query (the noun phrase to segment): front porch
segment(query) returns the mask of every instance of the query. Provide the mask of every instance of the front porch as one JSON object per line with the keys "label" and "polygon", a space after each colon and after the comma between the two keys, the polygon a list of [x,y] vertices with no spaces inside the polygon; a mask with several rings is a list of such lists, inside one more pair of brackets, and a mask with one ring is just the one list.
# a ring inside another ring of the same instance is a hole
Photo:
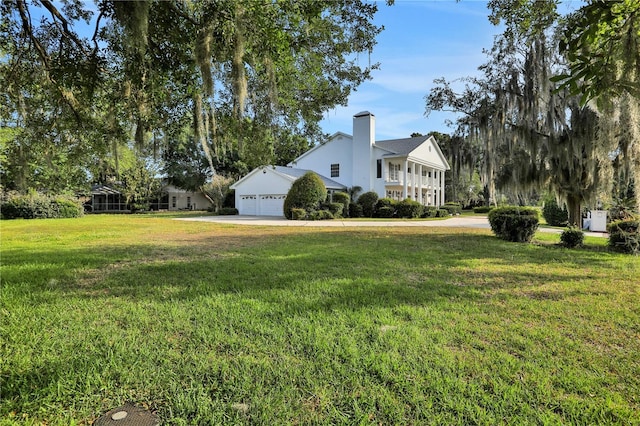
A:
{"label": "front porch", "polygon": [[443,205],[445,201],[445,184],[444,171],[431,166],[406,159],[402,160],[397,159],[393,160],[385,160],[385,167],[384,184],[386,197],[400,201],[408,198],[417,201],[426,206],[432,206],[439,207]]}

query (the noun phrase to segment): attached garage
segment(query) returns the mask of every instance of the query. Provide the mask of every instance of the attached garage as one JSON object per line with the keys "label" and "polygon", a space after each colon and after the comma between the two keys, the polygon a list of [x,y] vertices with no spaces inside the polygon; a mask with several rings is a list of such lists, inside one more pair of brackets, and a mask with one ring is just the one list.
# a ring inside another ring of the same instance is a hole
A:
{"label": "attached garage", "polygon": [[[261,216],[283,216],[284,201],[293,182],[309,171],[308,170],[279,166],[264,166],[255,169],[230,187],[235,190],[236,207],[240,215]],[[328,190],[346,190],[344,186],[319,174]]]}

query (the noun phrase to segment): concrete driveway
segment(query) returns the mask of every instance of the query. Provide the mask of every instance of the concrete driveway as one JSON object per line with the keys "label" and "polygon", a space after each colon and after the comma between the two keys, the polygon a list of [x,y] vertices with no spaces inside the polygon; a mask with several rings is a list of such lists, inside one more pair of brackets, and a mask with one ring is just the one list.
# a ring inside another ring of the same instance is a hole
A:
{"label": "concrete driveway", "polygon": [[[457,216],[442,220],[403,220],[399,219],[381,220],[338,220],[340,219],[317,221],[300,221],[288,220],[283,217],[249,216],[239,216],[208,216],[185,218],[180,218],[175,220],[211,222],[240,225],[281,226],[308,227],[442,227],[475,228],[490,229],[490,225],[486,216]],[[553,233],[561,233],[562,229],[554,228],[540,227],[538,231]],[[596,232],[585,232],[585,235],[592,236],[607,237],[609,234]]]}

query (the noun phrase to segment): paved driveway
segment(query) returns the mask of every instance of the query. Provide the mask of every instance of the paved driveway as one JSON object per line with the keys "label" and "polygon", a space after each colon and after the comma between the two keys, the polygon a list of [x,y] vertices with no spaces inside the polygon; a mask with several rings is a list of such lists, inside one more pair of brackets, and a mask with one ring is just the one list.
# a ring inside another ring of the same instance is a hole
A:
{"label": "paved driveway", "polygon": [[[454,227],[491,229],[488,220],[485,216],[459,216],[441,220],[401,220],[397,219],[389,220],[338,220],[340,219],[317,221],[298,221],[288,220],[283,217],[245,216],[203,216],[201,217],[181,218],[177,220],[210,222],[243,225],[280,226],[313,227]],[[542,232],[561,233],[562,229],[542,227],[538,229]],[[609,234],[594,232],[585,232],[585,235],[605,237]]]}

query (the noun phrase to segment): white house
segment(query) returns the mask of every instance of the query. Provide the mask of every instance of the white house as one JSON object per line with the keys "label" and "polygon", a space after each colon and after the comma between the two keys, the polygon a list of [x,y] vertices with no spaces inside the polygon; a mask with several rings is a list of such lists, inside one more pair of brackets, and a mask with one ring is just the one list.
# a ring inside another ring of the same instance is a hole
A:
{"label": "white house", "polygon": [[[279,166],[263,166],[255,169],[230,187],[235,190],[235,205],[241,215],[274,216],[283,216],[283,208],[284,200],[293,182],[311,170]],[[347,187],[333,180],[320,175],[328,191],[345,191]]]}
{"label": "white house", "polygon": [[425,205],[439,206],[445,203],[444,173],[451,168],[434,138],[424,136],[375,142],[375,116],[366,111],[353,116],[353,136],[340,132],[333,135],[326,141],[307,151],[285,167],[269,166],[257,168],[230,187],[236,191],[236,205],[241,215],[283,215],[282,204],[293,181],[309,170],[316,172],[325,182],[328,190],[339,190],[357,186],[364,192],[375,191],[379,196],[399,200],[410,198],[418,201]]}
{"label": "white house", "polygon": [[211,203],[202,193],[190,191],[170,185],[166,185],[162,190],[167,194],[168,200],[167,210],[205,210],[212,205]]}

